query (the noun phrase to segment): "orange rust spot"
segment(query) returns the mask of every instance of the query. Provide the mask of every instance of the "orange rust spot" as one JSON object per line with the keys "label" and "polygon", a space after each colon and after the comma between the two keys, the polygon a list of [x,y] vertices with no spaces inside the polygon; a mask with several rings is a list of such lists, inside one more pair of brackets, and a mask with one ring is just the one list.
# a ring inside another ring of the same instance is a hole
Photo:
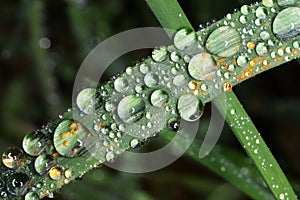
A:
{"label": "orange rust spot", "polygon": [[228,65],[225,65],[220,68],[224,69],[228,69]]}
{"label": "orange rust spot", "polygon": [[90,133],[87,133],[87,137],[92,137],[92,133],[88,132]]}
{"label": "orange rust spot", "polygon": [[67,137],[72,133],[69,132],[65,132],[61,137],[61,139],[65,139]]}
{"label": "orange rust spot", "polygon": [[201,91],[202,95],[206,95],[207,93],[207,91]]}
{"label": "orange rust spot", "polygon": [[284,58],[281,56],[276,58],[275,57],[274,61],[277,62],[282,60]]}
{"label": "orange rust spot", "polygon": [[78,148],[74,148],[73,151],[75,153],[79,152],[78,151]]}
{"label": "orange rust spot", "polygon": [[267,67],[268,66],[265,65],[261,66],[261,70],[265,70]]}
{"label": "orange rust spot", "polygon": [[56,158],[58,155],[58,153],[56,152],[52,154],[53,158]]}
{"label": "orange rust spot", "polygon": [[226,61],[226,58],[221,58],[217,61],[216,65],[217,63],[217,66],[219,66],[224,62]]}
{"label": "orange rust spot", "polygon": [[298,52],[299,51],[295,49],[293,50],[292,50],[291,54],[294,55],[296,55]]}
{"label": "orange rust spot", "polygon": [[250,49],[254,49],[256,45],[255,42],[248,42],[247,44],[247,48]]}
{"label": "orange rust spot", "polygon": [[195,95],[199,95],[200,94],[199,90],[194,90],[191,92]]}
{"label": "orange rust spot", "polygon": [[254,60],[254,59],[250,61],[249,66],[250,67],[252,68],[253,67],[257,64],[256,63]]}
{"label": "orange rust spot", "polygon": [[230,63],[234,65],[238,63],[234,60],[234,61]]}
{"label": "orange rust spot", "polygon": [[208,74],[205,76],[205,80],[208,80],[212,78],[213,76],[213,74]]}
{"label": "orange rust spot", "polygon": [[105,126],[105,124],[103,123],[101,123],[99,124],[100,128],[106,127]]}
{"label": "orange rust spot", "polygon": [[77,134],[78,131],[76,130],[71,130],[71,134],[73,135]]}
{"label": "orange rust spot", "polygon": [[195,89],[199,89],[201,85],[199,85],[201,84],[195,81],[196,80],[191,80],[188,85],[190,89],[195,90]]}
{"label": "orange rust spot", "polygon": [[71,129],[76,129],[76,125],[77,127],[76,123],[71,123],[69,127]]}
{"label": "orange rust spot", "polygon": [[224,82],[222,86],[223,87],[223,91],[228,92],[232,90],[232,84],[229,82]]}
{"label": "orange rust spot", "polygon": [[67,146],[71,143],[69,141],[65,141],[63,144],[65,146]]}

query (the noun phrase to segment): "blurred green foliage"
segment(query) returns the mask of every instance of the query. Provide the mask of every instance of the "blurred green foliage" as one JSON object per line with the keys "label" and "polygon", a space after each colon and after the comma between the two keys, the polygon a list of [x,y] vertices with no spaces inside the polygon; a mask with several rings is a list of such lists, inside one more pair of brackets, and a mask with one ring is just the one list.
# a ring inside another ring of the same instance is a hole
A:
{"label": "blurred green foliage", "polygon": [[[86,55],[99,43],[109,37],[119,32],[134,28],[148,26],[160,26],[144,1],[138,0],[54,0],[37,1],[37,0],[1,1],[0,12],[0,120],[0,149],[1,153],[8,146],[20,145],[22,137],[27,133],[40,127],[57,116],[71,106],[72,88],[76,73]],[[105,167],[90,173],[79,183],[73,183],[62,189],[62,193],[56,196],[56,199],[76,200],[85,199],[107,199],[111,200],[132,199],[142,200],[155,199],[248,199],[241,192],[192,160],[183,157],[168,167],[159,171],[145,174],[129,174],[115,171]],[[300,187],[300,161],[299,157],[300,149],[298,142],[300,138],[300,106],[299,80],[300,67],[298,62],[294,61],[238,86],[235,90],[268,145],[289,178],[296,185],[295,190],[299,195]],[[222,1],[220,0],[186,1],[181,0],[180,3],[195,29],[201,24],[220,18],[241,5],[253,2],[249,0]],[[116,61],[106,72],[104,80],[123,70],[127,66],[149,55],[149,50],[143,50],[127,54]],[[238,143],[226,127],[222,135],[220,143],[234,147],[238,151],[243,151]],[[161,143],[154,140],[149,146],[154,148]]]}

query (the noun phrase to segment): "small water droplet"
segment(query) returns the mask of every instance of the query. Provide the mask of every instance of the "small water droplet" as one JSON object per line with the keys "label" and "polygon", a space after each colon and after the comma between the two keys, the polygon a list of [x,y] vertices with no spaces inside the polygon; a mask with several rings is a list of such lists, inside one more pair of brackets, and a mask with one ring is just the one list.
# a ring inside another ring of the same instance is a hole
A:
{"label": "small water droplet", "polygon": [[245,15],[248,15],[249,14],[251,10],[249,6],[247,5],[243,5],[241,8],[241,13]]}
{"label": "small water droplet", "polygon": [[138,139],[135,138],[131,140],[130,143],[130,147],[133,148],[137,148],[139,144],[139,143]]}
{"label": "small water droplet", "polygon": [[152,73],[148,73],[144,78],[145,85],[151,88],[157,86],[159,82],[159,78],[156,74]]}
{"label": "small water droplet", "polygon": [[93,88],[88,88],[81,90],[77,97],[76,102],[79,109],[86,114],[92,114],[96,109],[100,107],[101,103],[101,102],[99,99],[99,94],[97,94],[97,90]]}
{"label": "small water droplet", "polygon": [[211,55],[207,53],[201,53],[194,56],[189,63],[188,67],[188,71],[190,75],[194,78],[198,80],[205,80],[211,77],[217,70],[216,65]]}
{"label": "small water droplet", "polygon": [[19,173],[15,173],[9,176],[7,180],[7,191],[11,194],[15,196],[21,196],[25,195],[29,188],[30,188],[30,184],[29,183],[30,179],[26,174],[17,172]]}
{"label": "small water droplet", "polygon": [[181,117],[185,120],[190,122],[198,120],[202,115],[204,110],[204,106],[202,102],[195,96],[190,94],[185,94],[181,96],[180,95],[177,106]]}
{"label": "small water droplet", "polygon": [[125,97],[120,101],[118,105],[117,112],[120,118],[124,123],[131,124],[139,120],[144,116],[145,110],[145,104],[142,98],[131,95]]}
{"label": "small water droplet", "polygon": [[262,4],[267,7],[273,7],[275,2],[273,1],[275,0],[262,0]]}
{"label": "small water droplet", "polygon": [[51,150],[52,144],[50,140],[47,135],[46,135],[40,131],[34,131],[28,134],[24,137],[22,145],[25,152],[30,155],[33,156],[37,156],[43,153],[47,152]]}
{"label": "small water droplet", "polygon": [[167,125],[169,130],[176,132],[178,132],[180,127],[180,120],[179,120],[176,118],[171,118],[170,120],[169,118]]}
{"label": "small water droplet", "polygon": [[262,31],[260,34],[261,39],[264,40],[268,40],[270,38],[270,34],[266,31]]}
{"label": "small water droplet", "polygon": [[140,65],[139,69],[142,74],[146,74],[150,72],[150,68],[149,65],[148,65],[144,63]]}
{"label": "small water droplet", "polygon": [[237,59],[237,65],[241,67],[245,67],[247,65],[248,61],[247,57],[242,55],[243,56],[239,56]]}
{"label": "small water droplet", "polygon": [[185,84],[186,82],[185,76],[181,74],[177,75],[173,78],[173,83],[174,85],[179,87]]}
{"label": "small water droplet", "polygon": [[180,58],[180,56],[176,53],[178,52],[172,52],[170,56],[170,59],[174,62],[179,62]]}
{"label": "small water droplet", "polygon": [[25,195],[25,200],[39,200],[40,199],[38,195],[37,194],[33,192],[30,192]]}
{"label": "small water droplet", "polygon": [[268,53],[268,49],[265,43],[258,43],[256,47],[256,51],[259,56],[262,56],[267,54]]}
{"label": "small water droplet", "polygon": [[121,77],[117,78],[114,82],[114,87],[117,92],[122,93],[123,93],[127,91],[129,87],[129,83],[128,83],[127,79],[124,78],[124,77]]}
{"label": "small water droplet", "polygon": [[20,148],[16,147],[11,147],[7,149],[6,149],[2,156],[2,161],[5,166],[12,169],[15,169],[23,165],[24,154],[22,150]]}
{"label": "small water droplet", "polygon": [[48,173],[50,178],[54,180],[61,180],[63,171],[60,167],[56,166],[52,167],[49,171],[49,173]]}
{"label": "small water droplet", "polygon": [[111,151],[107,153],[106,156],[105,156],[107,161],[112,162],[114,160],[115,156],[115,154]]}
{"label": "small water droplet", "polygon": [[161,107],[167,103],[169,99],[169,97],[168,93],[163,90],[158,90],[154,91],[151,95],[150,100],[153,106],[157,107]]}
{"label": "small water droplet", "polygon": [[47,173],[50,169],[50,168],[54,166],[56,162],[55,161],[53,157],[50,155],[44,154],[39,156],[38,156],[35,161],[34,164],[35,170],[41,175],[43,175]]}
{"label": "small water droplet", "polygon": [[232,89],[232,84],[229,82],[224,82],[222,85],[223,91],[226,92],[230,92]]}
{"label": "small water droplet", "polygon": [[167,57],[168,52],[167,51],[166,47],[161,47],[158,49],[154,49],[152,52],[152,56],[153,60],[157,62],[161,62],[165,60]]}
{"label": "small water droplet", "polygon": [[267,17],[268,13],[267,9],[263,7],[258,7],[255,12],[257,18],[261,19],[265,19]]}
{"label": "small water droplet", "polygon": [[196,35],[194,31],[190,31],[186,29],[181,29],[175,34],[174,39],[174,43],[175,47],[179,49],[180,50],[184,50],[190,47],[195,43],[196,39]]}

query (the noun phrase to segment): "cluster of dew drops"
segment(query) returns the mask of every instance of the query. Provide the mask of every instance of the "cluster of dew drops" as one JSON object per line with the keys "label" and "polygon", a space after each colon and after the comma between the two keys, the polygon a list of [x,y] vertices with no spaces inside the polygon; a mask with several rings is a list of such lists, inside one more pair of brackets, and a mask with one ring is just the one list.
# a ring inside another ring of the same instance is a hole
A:
{"label": "cluster of dew drops", "polygon": [[[282,59],[289,60],[298,53],[300,46],[297,40],[300,35],[300,8],[296,6],[298,0],[264,0],[262,4],[248,5],[242,6],[239,13],[229,14],[222,20],[216,23],[214,30],[204,29],[195,32],[184,29],[178,31],[174,37],[174,46],[162,47],[153,50],[151,58],[138,63],[133,67],[126,68],[125,73],[96,88],[86,88],[80,91],[76,99],[77,108],[73,112],[78,111],[80,116],[87,119],[85,123],[62,116],[56,121],[41,129],[28,134],[23,140],[23,149],[16,147],[9,148],[3,153],[1,170],[8,172],[1,175],[0,184],[1,198],[7,199],[11,196],[25,196],[25,200],[34,200],[47,196],[51,196],[51,192],[41,190],[45,186],[37,181],[48,178],[51,182],[50,189],[56,187],[55,181],[65,185],[76,176],[76,169],[67,168],[62,161],[66,158],[72,159],[89,154],[94,156],[96,166],[106,161],[112,161],[119,154],[130,148],[134,148],[146,141],[147,138],[155,137],[165,127],[175,132],[180,131],[180,119],[190,122],[198,120],[203,115],[205,98],[209,93],[210,86],[213,90],[230,91],[234,82],[253,75],[253,67],[259,64],[256,70],[266,69],[270,61],[264,58],[267,54],[271,60]],[[277,48],[284,41],[290,42],[291,46],[284,48]],[[280,199],[285,199],[284,195],[280,195]],[[261,59],[258,63],[256,58]]]}

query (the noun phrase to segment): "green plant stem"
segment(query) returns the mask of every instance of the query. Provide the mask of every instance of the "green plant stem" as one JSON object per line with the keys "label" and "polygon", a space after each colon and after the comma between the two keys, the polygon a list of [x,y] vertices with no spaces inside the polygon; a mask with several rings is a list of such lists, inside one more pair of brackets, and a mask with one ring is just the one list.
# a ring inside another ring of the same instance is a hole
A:
{"label": "green plant stem", "polygon": [[224,111],[226,110],[226,120],[229,125],[237,138],[247,153],[252,159],[258,169],[271,190],[277,199],[283,199],[298,199],[297,198],[292,188],[277,162],[270,151],[266,144],[245,110],[234,93],[229,91],[226,95],[227,95],[227,106],[216,100],[218,108]]}
{"label": "green plant stem", "polygon": [[[296,199],[296,196],[280,167],[269,150],[265,143],[239,101],[233,92],[228,92],[229,102],[226,109],[227,113],[232,109],[236,110],[238,114],[236,116],[228,114],[226,116],[226,121],[231,127],[236,136],[245,149],[247,153],[252,159],[276,198],[285,198]],[[163,27],[170,29],[177,30],[181,28],[186,28],[193,29],[183,11],[176,0],[146,0],[146,1]],[[224,105],[221,102],[217,103],[217,107],[220,111],[224,109]],[[240,124],[240,120],[237,120],[237,116],[245,120],[245,125]],[[252,138],[260,142],[258,143],[252,141],[249,146],[249,138]],[[244,134],[245,132],[249,134]]]}

